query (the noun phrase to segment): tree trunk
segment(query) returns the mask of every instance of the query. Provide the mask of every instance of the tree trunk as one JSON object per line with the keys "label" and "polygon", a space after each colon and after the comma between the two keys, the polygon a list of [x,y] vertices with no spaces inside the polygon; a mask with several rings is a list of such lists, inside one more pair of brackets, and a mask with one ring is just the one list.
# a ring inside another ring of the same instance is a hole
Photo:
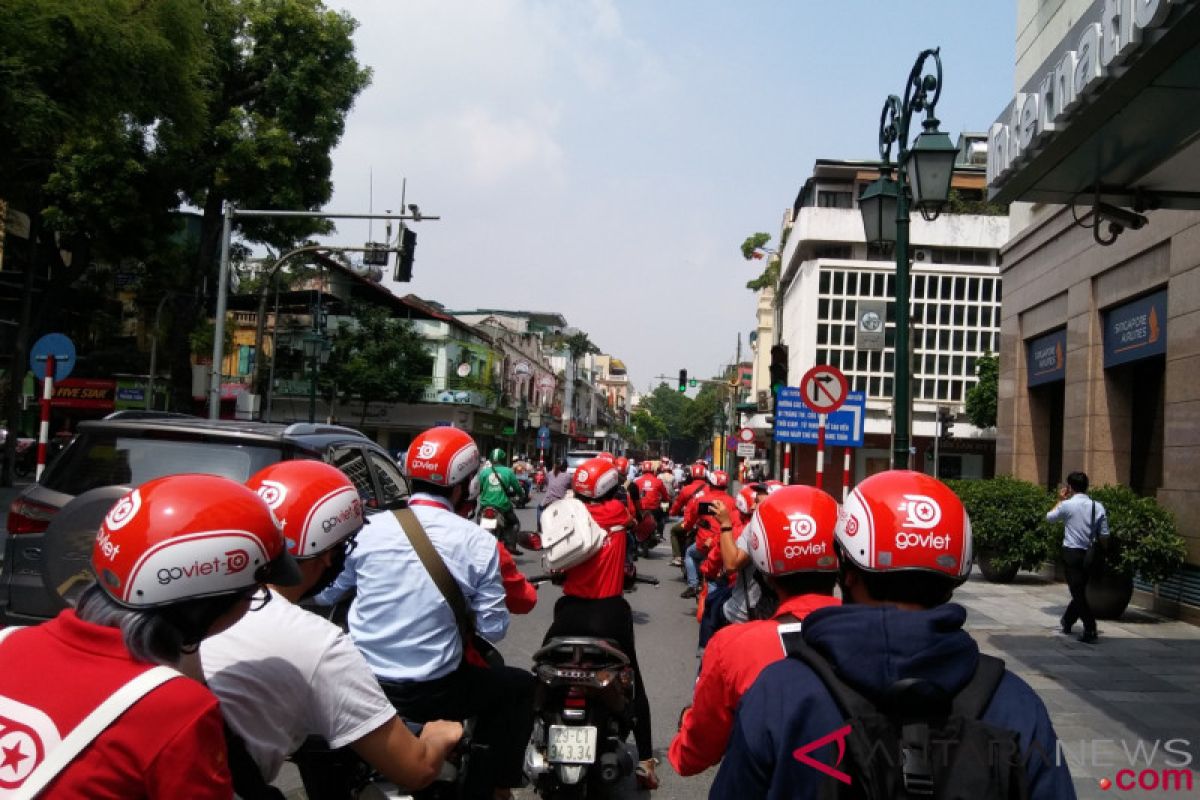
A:
{"label": "tree trunk", "polygon": [[18,326],[10,359],[9,390],[5,409],[9,432],[4,445],[2,461],[0,465],[0,486],[9,487],[12,483],[21,412],[21,399],[30,343],[35,275],[39,259],[40,214],[31,214],[30,242],[32,251],[24,270]]}

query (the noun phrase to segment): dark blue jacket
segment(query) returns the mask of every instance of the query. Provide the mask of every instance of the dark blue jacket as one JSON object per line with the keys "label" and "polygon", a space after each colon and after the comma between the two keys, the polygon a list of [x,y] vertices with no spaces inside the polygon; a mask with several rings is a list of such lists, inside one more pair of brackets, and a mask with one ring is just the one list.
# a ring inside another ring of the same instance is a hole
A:
{"label": "dark blue jacket", "polygon": [[[976,643],[962,628],[967,611],[955,603],[925,611],[909,611],[883,606],[850,605],[817,610],[803,621],[803,639],[829,661],[846,683],[870,699],[901,678],[927,679],[954,694],[974,675],[979,653]],[[806,664],[788,657],[764,670],[741,701],[724,760],[710,791],[710,798],[815,798],[824,775],[793,757],[794,750],[840,729],[846,722],[823,683]],[[1025,682],[1009,671],[999,685],[981,720],[1019,734],[1033,800],[1074,799],[1075,795],[1067,765],[1056,763],[1057,739],[1043,702]],[[835,743],[810,752],[813,758],[834,766],[838,752]]]}

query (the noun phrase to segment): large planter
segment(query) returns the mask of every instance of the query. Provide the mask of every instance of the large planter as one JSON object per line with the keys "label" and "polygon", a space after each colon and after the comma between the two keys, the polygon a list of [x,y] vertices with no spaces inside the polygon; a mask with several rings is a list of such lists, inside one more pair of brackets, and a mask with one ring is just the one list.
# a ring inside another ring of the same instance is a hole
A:
{"label": "large planter", "polygon": [[1013,582],[1020,568],[1020,564],[1013,564],[1003,567],[998,566],[995,561],[993,553],[986,551],[980,551],[977,556],[977,563],[984,578],[990,582],[1003,584]]}
{"label": "large planter", "polygon": [[1099,569],[1089,577],[1086,591],[1088,602],[1096,619],[1115,620],[1121,617],[1131,601],[1133,592],[1133,579],[1130,575],[1106,569]]}

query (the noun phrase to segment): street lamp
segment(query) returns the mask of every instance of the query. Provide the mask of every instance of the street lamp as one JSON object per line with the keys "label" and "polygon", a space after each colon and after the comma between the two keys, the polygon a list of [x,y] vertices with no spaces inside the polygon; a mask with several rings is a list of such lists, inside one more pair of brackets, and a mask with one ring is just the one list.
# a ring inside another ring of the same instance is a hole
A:
{"label": "street lamp", "polygon": [[[909,202],[916,206],[926,220],[935,220],[947,202],[957,151],[946,134],[940,131],[934,112],[942,87],[942,67],[938,48],[922,50],[914,64],[905,87],[903,100],[892,94],[886,99],[881,113],[878,138],[882,175],[864,191],[859,200],[867,242],[872,243],[895,243],[896,269],[895,294],[895,370],[893,388],[893,469],[908,468],[910,460],[910,419],[911,415],[909,325]],[[907,143],[913,112],[924,112],[923,129],[910,148]],[[897,143],[896,180],[891,179],[891,146]],[[933,60],[933,71],[927,74],[925,66],[929,59]]]}

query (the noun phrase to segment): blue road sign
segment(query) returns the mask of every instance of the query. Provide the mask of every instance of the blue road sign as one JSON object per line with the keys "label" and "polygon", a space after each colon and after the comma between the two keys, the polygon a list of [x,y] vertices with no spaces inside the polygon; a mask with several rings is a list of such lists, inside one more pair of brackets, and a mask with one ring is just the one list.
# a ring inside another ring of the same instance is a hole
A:
{"label": "blue road sign", "polygon": [[59,333],[51,333],[43,336],[36,341],[30,351],[29,358],[29,365],[38,380],[44,380],[46,375],[46,359],[50,356],[55,357],[55,366],[54,379],[56,383],[66,379],[71,374],[76,362],[76,351],[73,343],[66,335]]}
{"label": "blue road sign", "polygon": [[[777,395],[775,409],[775,438],[777,442],[815,444],[818,440],[819,415],[808,408],[801,396],[801,390],[796,387],[784,387]],[[826,416],[826,446],[862,447],[866,411],[865,406],[866,400],[864,392],[849,392],[844,403],[840,409]]]}
{"label": "blue road sign", "polygon": [[537,446],[541,449],[547,449],[550,447],[551,439],[551,429],[547,426],[541,426],[538,431],[537,436]]}

